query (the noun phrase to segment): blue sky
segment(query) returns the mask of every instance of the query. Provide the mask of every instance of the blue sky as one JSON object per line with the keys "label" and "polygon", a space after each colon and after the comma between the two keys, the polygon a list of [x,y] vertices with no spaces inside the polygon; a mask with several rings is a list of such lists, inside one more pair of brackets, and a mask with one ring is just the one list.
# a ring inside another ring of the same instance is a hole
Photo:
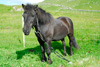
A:
{"label": "blue sky", "polygon": [[34,3],[38,3],[43,1],[45,0],[0,0],[0,4],[11,5],[21,5],[22,3],[25,4],[29,3],[33,4]]}

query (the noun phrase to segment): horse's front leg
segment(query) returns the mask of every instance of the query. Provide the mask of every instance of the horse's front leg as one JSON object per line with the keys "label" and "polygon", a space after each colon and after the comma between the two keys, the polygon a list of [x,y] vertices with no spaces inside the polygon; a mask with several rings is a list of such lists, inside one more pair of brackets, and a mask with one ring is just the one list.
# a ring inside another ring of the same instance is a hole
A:
{"label": "horse's front leg", "polygon": [[39,37],[38,40],[40,44],[42,55],[42,62],[47,61],[46,57],[45,56],[45,50],[44,41],[42,41]]}
{"label": "horse's front leg", "polygon": [[50,65],[52,62],[50,57],[51,49],[51,41],[50,40],[46,42],[47,48],[47,50],[48,62]]}

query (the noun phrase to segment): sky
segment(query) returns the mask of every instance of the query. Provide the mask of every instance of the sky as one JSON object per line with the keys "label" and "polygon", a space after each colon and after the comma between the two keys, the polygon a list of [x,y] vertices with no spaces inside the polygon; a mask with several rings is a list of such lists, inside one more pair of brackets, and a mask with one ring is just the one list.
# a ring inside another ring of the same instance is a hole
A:
{"label": "sky", "polygon": [[21,5],[22,3],[25,4],[30,3],[31,4],[35,4],[43,1],[45,0],[0,0],[0,4],[9,5]]}

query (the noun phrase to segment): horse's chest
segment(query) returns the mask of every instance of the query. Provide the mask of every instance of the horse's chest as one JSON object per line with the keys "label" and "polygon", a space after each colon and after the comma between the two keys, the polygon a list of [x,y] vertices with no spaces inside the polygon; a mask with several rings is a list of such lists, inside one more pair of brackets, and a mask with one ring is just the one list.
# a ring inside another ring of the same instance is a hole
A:
{"label": "horse's chest", "polygon": [[42,26],[41,29],[41,34],[42,34],[44,38],[52,38],[53,34],[53,27],[49,26],[51,25],[45,25],[47,26]]}

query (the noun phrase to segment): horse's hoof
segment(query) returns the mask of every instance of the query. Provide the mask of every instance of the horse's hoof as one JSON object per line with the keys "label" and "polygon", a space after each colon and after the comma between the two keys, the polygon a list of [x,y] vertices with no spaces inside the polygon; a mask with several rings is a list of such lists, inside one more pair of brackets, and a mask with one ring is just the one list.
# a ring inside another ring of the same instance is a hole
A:
{"label": "horse's hoof", "polygon": [[48,60],[48,64],[52,64],[52,61],[50,60]]}
{"label": "horse's hoof", "polygon": [[44,60],[40,61],[43,62],[47,62]]}
{"label": "horse's hoof", "polygon": [[72,57],[72,55],[69,56]]}
{"label": "horse's hoof", "polygon": [[66,56],[68,55],[64,54],[65,57],[68,57]]}
{"label": "horse's hoof", "polygon": [[42,62],[46,62],[47,60],[46,56],[43,60],[42,58]]}
{"label": "horse's hoof", "polygon": [[42,60],[41,62],[46,62],[48,60],[44,59],[46,60]]}
{"label": "horse's hoof", "polygon": [[73,54],[73,52],[71,52],[70,55],[71,57]]}

